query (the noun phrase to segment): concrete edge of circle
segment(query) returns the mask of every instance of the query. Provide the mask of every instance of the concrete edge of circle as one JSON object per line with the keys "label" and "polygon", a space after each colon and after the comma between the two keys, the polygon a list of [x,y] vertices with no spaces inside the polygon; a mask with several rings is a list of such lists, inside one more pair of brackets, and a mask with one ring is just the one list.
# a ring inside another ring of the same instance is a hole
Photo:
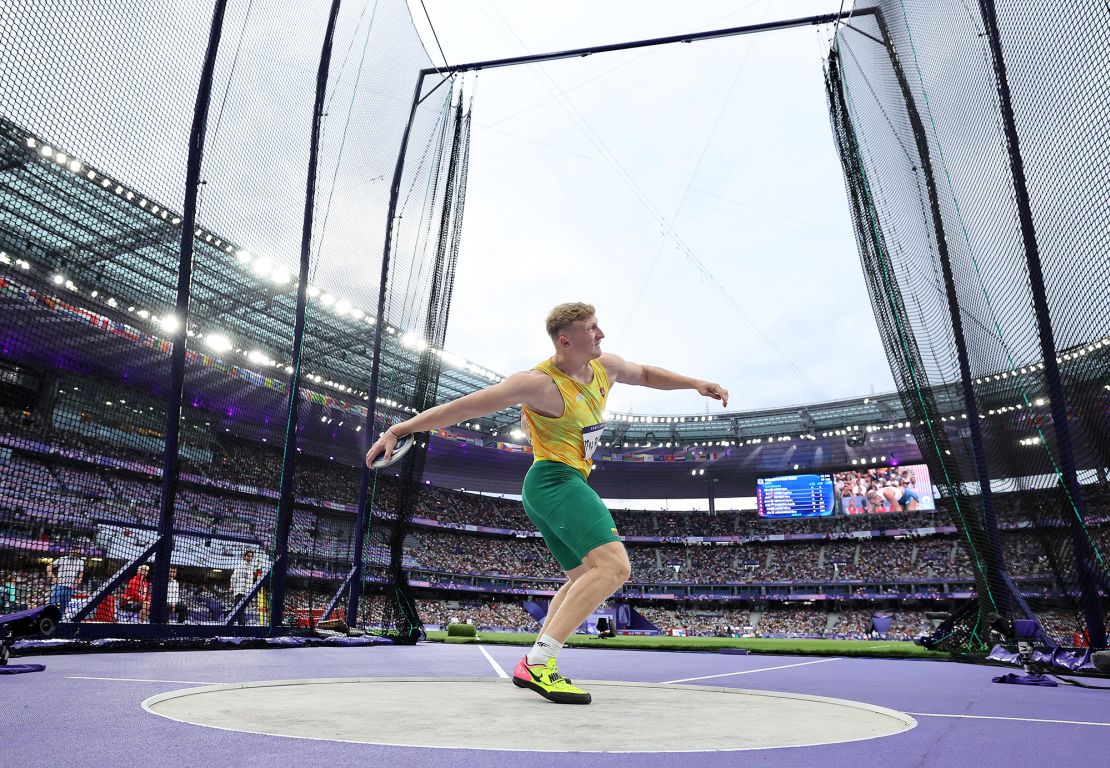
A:
{"label": "concrete edge of circle", "polygon": [[[229,690],[290,686],[383,683],[469,683],[506,685],[505,679],[485,677],[458,677],[446,678],[406,677],[372,677],[285,679],[204,685],[170,691],[150,696],[141,702],[141,708],[150,714],[180,723],[238,733],[248,733],[298,739],[420,749],[508,752],[539,752],[564,750],[514,749],[494,747],[477,747],[414,745],[406,743],[361,741],[261,732],[194,722],[170,716],[153,709],[157,704],[174,699]],[[638,682],[581,680],[581,684],[596,687],[663,689],[697,693],[716,693],[790,699],[823,703],[862,710],[887,717],[903,724],[903,728],[892,733],[860,738],[825,740],[813,743],[709,750],[664,750],[659,753],[694,753],[752,751],[848,743],[895,735],[915,729],[919,721],[906,713],[878,705],[846,699],[768,690]],[[610,750],[602,753],[618,753],[639,754],[643,752],[627,750]]]}

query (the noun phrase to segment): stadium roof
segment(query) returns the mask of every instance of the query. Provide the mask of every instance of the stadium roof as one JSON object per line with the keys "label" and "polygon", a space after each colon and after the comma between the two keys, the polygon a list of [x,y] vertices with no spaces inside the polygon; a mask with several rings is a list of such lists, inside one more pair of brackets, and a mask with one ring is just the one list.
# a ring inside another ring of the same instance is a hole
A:
{"label": "stadium roof", "polygon": [[[0,271],[41,294],[52,293],[76,312],[140,330],[152,340],[141,354],[153,360],[166,354],[162,345],[172,328],[180,244],[180,213],[50,145],[18,126],[0,117]],[[231,380],[218,364],[200,380],[207,390],[249,400],[243,383],[272,380],[258,397],[259,409],[280,401],[290,361],[278,351],[290,348],[296,297],[296,278],[250,252],[250,248],[199,226],[195,232],[196,257],[191,287],[193,299],[208,308],[207,317],[218,317],[218,325],[188,324],[189,348],[256,375]],[[672,415],[611,414],[598,459],[628,453],[667,452],[679,449],[720,449],[757,446],[770,457],[772,445],[850,445],[852,435],[895,432],[904,445],[913,438],[899,394],[889,394],[748,412]],[[310,285],[310,312],[327,320],[307,325],[304,352],[306,385],[326,397],[329,407],[356,411],[365,402],[375,317],[370,312]],[[438,401],[451,400],[501,379],[502,375],[442,350],[432,350],[442,361]],[[83,356],[86,367],[96,357],[115,367],[137,355],[132,338],[101,333],[103,327],[85,317],[78,351],[67,345],[69,357]],[[382,376],[410,380],[425,346],[403,329],[388,327]],[[516,408],[465,424],[473,444],[511,443],[520,415]],[[1101,387],[1106,380],[1110,338],[1061,352],[1062,364],[1083,365],[1090,383]],[[985,417],[1008,416],[1026,405],[992,400],[988,394],[981,405]],[[956,422],[962,417],[955,393],[934,392],[944,418]],[[64,350],[39,349],[38,363],[48,367]],[[847,464],[853,452],[834,457],[831,450],[823,464]],[[388,401],[382,408],[399,416],[409,407]],[[1026,368],[993,375],[1003,385],[1008,377],[1026,374]],[[792,468],[792,461],[774,468]]]}

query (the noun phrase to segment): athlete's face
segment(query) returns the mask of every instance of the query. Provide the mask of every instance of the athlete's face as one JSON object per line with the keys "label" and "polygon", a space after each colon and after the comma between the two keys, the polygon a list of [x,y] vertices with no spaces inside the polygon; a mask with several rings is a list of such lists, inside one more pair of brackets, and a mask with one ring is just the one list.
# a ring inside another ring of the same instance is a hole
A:
{"label": "athlete's face", "polygon": [[575,321],[560,334],[560,341],[566,340],[569,351],[580,352],[586,355],[591,359],[595,359],[601,355],[601,349],[600,344],[605,335],[599,327],[596,317],[590,317]]}

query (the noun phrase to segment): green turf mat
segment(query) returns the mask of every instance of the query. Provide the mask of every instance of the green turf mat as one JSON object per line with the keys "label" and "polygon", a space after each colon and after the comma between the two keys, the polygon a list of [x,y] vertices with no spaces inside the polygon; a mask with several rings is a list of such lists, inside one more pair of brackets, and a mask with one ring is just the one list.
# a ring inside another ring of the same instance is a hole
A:
{"label": "green turf mat", "polygon": [[[565,644],[574,647],[692,651],[713,651],[725,648],[740,648],[759,653],[852,656],[932,658],[951,659],[949,654],[925,649],[910,642],[820,639],[721,638],[715,637],[623,636],[604,639],[583,635],[574,635]],[[478,642],[489,644],[520,645],[531,645],[536,637],[534,633],[478,632]],[[446,631],[431,631],[427,633],[430,641],[445,641],[447,635]]]}

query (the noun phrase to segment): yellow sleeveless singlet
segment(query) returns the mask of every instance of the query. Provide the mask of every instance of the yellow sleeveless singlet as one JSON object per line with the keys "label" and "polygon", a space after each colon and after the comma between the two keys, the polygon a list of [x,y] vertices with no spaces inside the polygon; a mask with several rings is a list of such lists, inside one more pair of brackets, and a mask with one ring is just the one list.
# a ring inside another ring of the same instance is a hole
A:
{"label": "yellow sleeveless singlet", "polygon": [[564,414],[557,418],[548,417],[526,407],[522,408],[530,434],[535,462],[543,460],[559,462],[576,468],[586,476],[590,475],[592,455],[599,444],[605,426],[603,416],[610,387],[610,381],[603,365],[596,360],[589,361],[594,374],[590,384],[583,384],[566,375],[549,359],[535,366],[535,370],[542,371],[550,376],[560,391],[564,404]]}

